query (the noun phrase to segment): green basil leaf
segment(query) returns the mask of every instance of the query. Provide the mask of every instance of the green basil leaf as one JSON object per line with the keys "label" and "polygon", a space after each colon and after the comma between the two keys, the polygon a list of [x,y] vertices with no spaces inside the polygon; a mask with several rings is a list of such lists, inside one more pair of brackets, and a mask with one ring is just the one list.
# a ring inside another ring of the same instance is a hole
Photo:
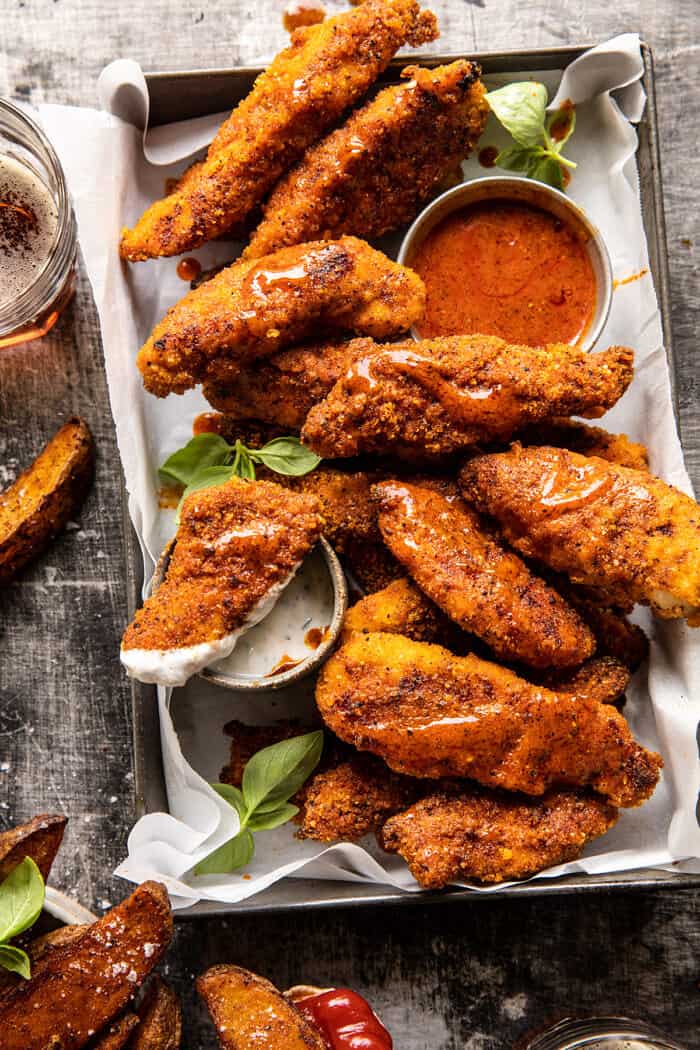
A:
{"label": "green basil leaf", "polygon": [[240,814],[241,818],[245,811],[245,804],[242,793],[238,788],[232,785],[224,783],[215,783],[210,784],[212,788]]}
{"label": "green basil leaf", "polygon": [[192,481],[186,487],[181,500],[181,505],[185,498],[193,492],[225,483],[233,477],[233,471],[231,466],[214,466],[204,468],[192,477]]}
{"label": "green basil leaf", "polygon": [[[561,107],[552,114],[550,116],[547,123],[547,132],[551,142],[551,148],[558,152],[560,152],[575,130],[576,122],[576,108],[569,104]],[[554,137],[552,133],[553,128],[555,132]]]}
{"label": "green basil leaf", "polygon": [[544,156],[536,160],[528,174],[532,178],[558,189],[563,190],[564,186],[562,167],[558,160],[551,156]]}
{"label": "green basil leaf", "polygon": [[249,829],[253,832],[257,832],[276,828],[286,823],[294,817],[299,811],[300,808],[290,803],[282,803],[266,812],[256,810],[253,816],[250,817],[248,824]]}
{"label": "green basil leaf", "polygon": [[529,148],[514,146],[501,151],[497,156],[495,162],[497,166],[507,170],[522,172],[527,172],[531,165],[533,157],[533,151]]}
{"label": "green basil leaf", "polygon": [[30,927],[36,921],[43,907],[45,892],[44,881],[36,864],[30,857],[25,857],[10,873],[0,885],[0,942],[8,941]]}
{"label": "green basil leaf", "polygon": [[242,780],[242,789],[247,811],[251,816],[260,805],[268,806],[274,802],[282,803],[287,801],[304,783],[319,761],[323,746],[323,731],[317,731],[282,741],[256,752],[246,764]]}
{"label": "green basil leaf", "polygon": [[321,458],[301,443],[297,437],[281,437],[271,441],[261,448],[252,452],[253,458],[268,468],[278,473],[289,476],[302,476],[313,470],[321,462]]}
{"label": "green basil leaf", "polygon": [[546,88],[542,83],[526,81],[510,84],[493,92],[488,92],[485,97],[491,109],[499,121],[520,145],[526,147],[542,146],[544,139],[544,130],[548,95]]}
{"label": "green basil leaf", "polygon": [[18,974],[24,978],[29,979],[31,975],[30,970],[30,961],[28,955],[23,950],[11,945],[0,944],[0,967]]}
{"label": "green basil leaf", "polygon": [[231,446],[219,435],[208,432],[194,436],[189,442],[166,459],[159,471],[162,480],[189,486],[194,478],[205,468],[224,465],[228,462],[231,454]]}
{"label": "green basil leaf", "polygon": [[225,874],[245,866],[252,858],[254,854],[254,843],[252,835],[248,829],[243,829],[239,834],[221,846],[201,861],[195,868],[195,875],[218,874]]}
{"label": "green basil leaf", "polygon": [[245,479],[252,480],[256,480],[256,474],[254,462],[245,446],[241,446],[240,454],[237,457],[235,464],[235,471],[237,475]]}

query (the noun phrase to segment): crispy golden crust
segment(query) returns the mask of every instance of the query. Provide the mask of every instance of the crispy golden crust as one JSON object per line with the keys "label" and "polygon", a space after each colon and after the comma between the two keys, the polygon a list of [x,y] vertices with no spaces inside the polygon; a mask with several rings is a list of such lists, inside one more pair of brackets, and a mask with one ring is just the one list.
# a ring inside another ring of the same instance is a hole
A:
{"label": "crispy golden crust", "polygon": [[473,880],[484,883],[527,878],[551,866],[578,859],[587,842],[605,833],[617,822],[617,810],[592,794],[584,792],[550,792],[537,801],[464,787],[448,793],[439,792],[424,797],[406,811],[390,818],[378,836],[382,847],[403,857],[415,879],[425,888],[437,889],[459,880]]}
{"label": "crispy golden crust", "polygon": [[562,343],[539,348],[510,346],[496,337],[477,335],[439,338],[389,346],[367,358],[358,360],[321,403],[312,408],[302,431],[303,440],[324,457],[348,457],[363,452],[405,454],[448,455],[482,442],[503,441],[527,423],[573,414],[596,417],[616,403],[632,380],[633,352],[618,346],[592,355]]}
{"label": "crispy golden crust", "polygon": [[593,632],[596,638],[598,653],[616,659],[633,671],[648,657],[649,641],[643,630],[637,625],[630,622],[622,612],[610,607],[604,607],[576,593],[576,588],[572,585],[564,594]]}
{"label": "crispy golden crust", "polygon": [[586,456],[595,456],[623,466],[641,470],[648,470],[649,465],[647,449],[644,445],[634,442],[624,434],[612,434],[602,428],[567,419],[558,419],[548,423],[532,425],[519,432],[515,437],[524,446],[534,445],[539,446],[544,445],[568,449]]}
{"label": "crispy golden crust", "polygon": [[111,1022],[95,1039],[90,1041],[88,1045],[89,1050],[119,1050],[126,1045],[132,1033],[138,1025],[138,1018],[133,1012],[127,1012],[119,1018]]}
{"label": "crispy golden crust", "polygon": [[90,430],[84,421],[74,416],[59,429],[30,466],[0,496],[0,584],[12,580],[26,564],[45,550],[51,540],[80,509],[92,483],[94,468],[94,444]]}
{"label": "crispy golden crust", "polygon": [[343,563],[353,579],[365,594],[372,594],[383,589],[396,580],[405,577],[405,571],[400,563],[388,550],[381,540],[367,540],[350,538],[345,542],[343,554]]}
{"label": "crispy golden crust", "polygon": [[184,502],[174,548],[165,580],[152,597],[148,598],[124,633],[122,649],[176,649],[218,639],[241,628],[274,586],[282,586],[322,533],[317,503],[311,496],[298,495],[270,482],[249,482],[235,477],[225,484],[192,493]]}
{"label": "crispy golden crust", "polygon": [[132,230],[124,230],[120,247],[121,257],[134,261],[186,251],[220,235],[242,219],[260,201],[276,181],[327,128],[334,124],[347,108],[363,96],[403,43],[421,44],[437,37],[437,24],[430,11],[421,11],[416,0],[368,0],[360,7],[293,34],[290,46],[278,55],[217,133],[203,164],[191,167],[174,192],[150,206]]}
{"label": "crispy golden crust", "polygon": [[433,602],[406,577],[394,581],[381,590],[366,596],[350,608],[344,618],[341,640],[345,641],[354,633],[370,633],[383,632],[403,635],[414,640],[432,642],[438,640],[443,628],[443,616]]}
{"label": "crispy golden crust", "polygon": [[590,786],[618,806],[639,806],[654,790],[662,763],[661,757],[636,744],[623,717],[612,706],[558,694],[527,682],[505,669],[471,655],[457,658],[443,648],[388,634],[355,635],[324,665],[317,684],[316,701],[324,721],[342,740],[380,756],[393,770],[420,777],[467,777],[486,785],[540,796],[551,786]]}
{"label": "crispy golden crust", "polygon": [[41,814],[28,822],[0,832],[0,881],[7,877],[14,868],[26,857],[30,857],[37,865],[45,882],[48,879],[52,865],[61,844],[68,818],[57,815]]}
{"label": "crispy golden crust", "polygon": [[375,476],[365,471],[347,472],[330,467],[321,466],[312,472],[299,478],[285,478],[283,484],[296,492],[307,494],[317,500],[323,524],[323,534],[339,552],[344,552],[351,541],[362,543],[378,541],[379,537],[376,510],[371,497],[371,485]]}
{"label": "crispy golden crust", "polygon": [[300,826],[296,836],[323,842],[340,840],[353,842],[378,829],[389,816],[404,809],[418,796],[420,783],[392,772],[382,761],[371,755],[355,755],[335,767],[314,774],[305,786],[300,812],[297,819]]}
{"label": "crispy golden crust", "polygon": [[203,394],[214,408],[229,416],[243,419],[249,417],[276,424],[296,432],[300,431],[311,408],[326,396],[341,376],[346,373],[355,360],[372,354],[377,345],[369,338],[358,338],[349,341],[295,347],[241,366],[240,371],[226,384],[212,382],[204,383]]}
{"label": "crispy golden crust", "polygon": [[172,917],[165,888],[157,882],[146,882],[128,898],[90,926],[81,936],[49,952],[44,963],[30,979],[21,983],[0,1000],[0,1027],[3,1050],[26,1050],[57,1045],[63,1050],[78,1050],[86,1044],[93,1033],[98,1032],[126,1006],[146,977],[159,962],[172,938]]}
{"label": "crispy golden crust", "polygon": [[157,396],[183,392],[199,383],[230,384],[243,365],[259,357],[269,356],[321,328],[349,331],[384,339],[407,329],[423,314],[425,291],[421,278],[356,238],[345,237],[337,241],[317,241],[280,250],[260,260],[237,262],[182,298],[156,326],[136,358],[146,389]]}
{"label": "crispy golden crust", "polygon": [[138,1028],[129,1046],[129,1050],[178,1050],[181,1044],[181,1034],[182,1022],[180,1002],[174,990],[157,975],[150,983],[145,997],[138,1009]]}
{"label": "crispy golden crust", "polygon": [[379,523],[384,541],[424,591],[448,615],[464,629],[482,638],[500,658],[539,668],[576,666],[593,653],[596,645],[592,634],[576,613],[556,591],[532,573],[518,556],[506,549],[497,536],[462,499],[398,480],[376,484],[373,489],[379,503]]}
{"label": "crispy golden crust", "polygon": [[239,967],[228,965],[219,965],[211,968],[197,979],[196,988],[209,1010],[222,1050],[299,1050],[325,1050],[325,1043],[320,1033],[308,1023],[299,1011],[267,980]]}
{"label": "crispy golden crust", "polygon": [[307,151],[299,163],[278,183],[264,207],[264,218],[253,235],[244,257],[257,258],[286,245],[349,233],[372,239],[410,222],[445,177],[473,150],[484,128],[489,111],[478,66],[464,59],[431,70],[409,65],[401,74],[410,82],[386,88],[353,114],[344,124]]}
{"label": "crispy golden crust", "polygon": [[540,676],[537,681],[559,695],[565,695],[581,699],[592,700],[602,703],[616,703],[623,695],[630,681],[630,672],[627,666],[611,656],[597,656],[585,662],[581,667],[571,671],[550,671]]}
{"label": "crispy golden crust", "polygon": [[465,494],[499,521],[509,542],[527,556],[539,559],[578,583],[604,590],[611,606],[637,602],[649,605],[662,618],[686,617],[691,626],[700,626],[700,509],[693,499],[648,473],[619,466],[595,457],[588,458],[563,450],[546,447],[525,449],[516,445],[507,453],[477,457],[466,464],[460,478]]}

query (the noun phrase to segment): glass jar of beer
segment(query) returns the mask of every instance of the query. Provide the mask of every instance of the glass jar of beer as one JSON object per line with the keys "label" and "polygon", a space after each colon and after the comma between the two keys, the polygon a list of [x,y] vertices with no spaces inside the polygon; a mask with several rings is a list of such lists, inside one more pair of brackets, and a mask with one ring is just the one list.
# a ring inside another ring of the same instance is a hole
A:
{"label": "glass jar of beer", "polygon": [[602,1017],[582,1019],[566,1018],[548,1029],[526,1040],[524,1050],[687,1050],[682,1044],[667,1036],[646,1022],[623,1018]]}
{"label": "glass jar of beer", "polygon": [[40,337],[51,329],[74,292],[77,243],[76,225],[63,171],[55,151],[41,129],[20,108],[0,98],[0,348]]}

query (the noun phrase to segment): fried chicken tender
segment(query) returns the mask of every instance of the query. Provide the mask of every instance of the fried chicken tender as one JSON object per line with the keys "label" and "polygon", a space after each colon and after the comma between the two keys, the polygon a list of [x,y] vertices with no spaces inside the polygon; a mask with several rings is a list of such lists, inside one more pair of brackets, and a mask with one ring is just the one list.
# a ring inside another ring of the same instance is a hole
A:
{"label": "fried chicken tender", "polygon": [[396,580],[405,576],[405,571],[401,565],[388,550],[381,540],[371,541],[350,538],[345,544],[342,559],[345,567],[365,594],[373,594],[385,588]]}
{"label": "fried chicken tender", "polygon": [[460,481],[466,496],[499,521],[509,542],[526,556],[536,558],[581,584],[603,591],[613,606],[636,602],[649,605],[660,618],[686,618],[690,626],[700,626],[700,507],[688,495],[645,472],[622,467],[595,457],[588,458],[565,450],[546,447],[525,448],[515,445],[508,453],[475,457],[464,466]]}
{"label": "fried chicken tender", "polygon": [[385,543],[426,594],[461,627],[483,639],[500,658],[539,668],[580,665],[595,649],[595,639],[578,615],[553,588],[532,573],[519,557],[507,549],[495,534],[463,500],[414,484],[388,480],[374,486],[373,491],[379,501],[379,525]]}
{"label": "fried chicken tender", "polygon": [[244,363],[272,354],[290,344],[298,342],[319,327],[349,330],[381,339],[409,328],[424,312],[425,289],[419,277],[356,238],[345,237],[337,241],[317,242],[286,248],[261,260],[236,263],[188,294],[169,310],[138,354],[137,361],[147,391],[161,397],[185,391],[201,382],[229,383]]}
{"label": "fried chicken tender", "polygon": [[406,454],[448,455],[482,442],[503,441],[526,424],[568,414],[596,417],[616,403],[632,380],[633,352],[618,346],[592,355],[569,345],[555,344],[545,347],[510,346],[496,337],[478,335],[439,338],[384,347],[382,352],[356,362],[322,402],[312,408],[302,431],[303,440],[324,457],[348,457],[363,452]]}
{"label": "fried chicken tender", "polygon": [[325,397],[356,360],[372,354],[378,345],[372,340],[365,337],[342,342],[299,346],[241,365],[240,371],[225,385],[216,381],[204,383],[203,394],[215,409],[233,418],[254,418],[286,427],[287,431],[300,431],[311,408]]}
{"label": "fried chicken tender", "polygon": [[124,633],[120,657],[130,675],[144,681],[178,686],[210,663],[231,653],[239,636],[264,617],[320,535],[322,525],[317,502],[310,496],[292,493],[275,484],[233,478],[225,484],[191,493],[184,501],[177,535],[165,580],[142,607]]}
{"label": "fried chicken tender", "polygon": [[539,796],[552,786],[591,787],[617,806],[638,806],[653,793],[663,761],[635,741],[624,718],[613,706],[558,694],[523,680],[509,670],[471,655],[458,658],[440,646],[417,642],[395,635],[378,633],[371,635],[355,635],[326,662],[317,681],[316,701],[323,720],[336,735],[359,749],[377,754],[395,771],[418,777],[467,777],[485,785]]}
{"label": "fried chicken tender", "polygon": [[224,726],[224,733],[231,738],[229,762],[220,771],[220,781],[237,787],[241,787],[243,772],[247,763],[256,752],[281,741],[301,735],[309,730],[302,727],[299,721],[283,719],[268,725],[249,725],[233,719]]}
{"label": "fried chicken tender", "polygon": [[400,47],[407,42],[417,46],[438,36],[434,14],[420,9],[417,0],[367,0],[359,8],[341,14],[321,24],[295,31],[289,47],[280,52],[219,130],[204,162],[190,167],[174,192],[149,207],[132,230],[124,229],[120,247],[122,257],[133,262],[159,256],[171,256],[187,251],[217,237],[242,220],[308,147],[341,117],[345,110],[363,96]]}
{"label": "fried chicken tender", "polygon": [[292,490],[312,496],[317,500],[323,522],[323,533],[336,550],[343,553],[351,543],[377,542],[379,538],[376,510],[371,497],[371,485],[376,476],[366,471],[346,472],[322,465],[309,474],[296,478],[290,477],[282,479],[284,485]]}
{"label": "fried chicken tender", "polygon": [[384,825],[379,837],[380,845],[389,852],[401,854],[414,877],[425,888],[438,889],[456,881],[467,880],[489,883],[528,878],[549,867],[577,859],[587,842],[607,832],[617,821],[617,810],[591,793],[552,791],[537,800],[466,787],[447,792],[441,791],[422,798],[406,811],[390,818]]}
{"label": "fried chicken tender", "polygon": [[565,695],[581,699],[592,700],[602,703],[617,703],[623,695],[630,681],[630,671],[622,662],[610,656],[595,656],[574,670],[560,671],[549,671],[539,677],[537,681],[559,695]]}
{"label": "fried chicken tender", "polygon": [[538,446],[543,445],[567,449],[588,456],[595,456],[623,466],[641,470],[648,470],[649,464],[648,451],[644,445],[634,442],[624,434],[612,434],[602,428],[567,419],[557,419],[547,423],[529,426],[515,435],[515,439],[525,446],[534,445]]}
{"label": "fried chicken tender", "polygon": [[602,604],[589,594],[587,590],[571,583],[566,577],[550,572],[543,566],[548,581],[576,610],[593,633],[596,639],[598,655],[611,657],[625,665],[631,671],[635,671],[648,656],[649,642],[643,630],[637,625],[629,621],[622,610],[611,606]]}
{"label": "fried chicken tender", "polygon": [[489,112],[479,66],[463,59],[431,70],[410,65],[400,74],[408,83],[387,87],[354,113],[341,126],[308,150],[298,164],[277,184],[264,208],[264,216],[243,256],[256,258],[289,244],[350,233],[371,239],[411,222],[448,173],[471,153],[484,129]]}
{"label": "fried chicken tender", "polygon": [[298,818],[299,826],[297,837],[326,842],[341,840],[353,842],[380,828],[387,818],[409,806],[421,791],[419,782],[391,771],[382,761],[372,755],[358,754],[330,769],[315,773],[306,784]]}
{"label": "fried chicken tender", "polygon": [[438,640],[444,629],[444,618],[442,613],[427,596],[407,578],[399,578],[381,590],[366,596],[350,608],[345,615],[342,628],[341,641],[347,641],[354,632],[366,634],[381,632],[403,635],[414,640],[432,642]]}

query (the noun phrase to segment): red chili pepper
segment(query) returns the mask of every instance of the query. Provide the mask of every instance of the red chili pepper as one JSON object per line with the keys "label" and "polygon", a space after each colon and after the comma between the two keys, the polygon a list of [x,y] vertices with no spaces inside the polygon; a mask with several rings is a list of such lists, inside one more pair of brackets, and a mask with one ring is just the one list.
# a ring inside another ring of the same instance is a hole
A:
{"label": "red chili pepper", "polygon": [[393,1050],[392,1038],[364,999],[352,990],[340,988],[332,990],[300,1000],[295,1005],[322,1034],[330,1050]]}

